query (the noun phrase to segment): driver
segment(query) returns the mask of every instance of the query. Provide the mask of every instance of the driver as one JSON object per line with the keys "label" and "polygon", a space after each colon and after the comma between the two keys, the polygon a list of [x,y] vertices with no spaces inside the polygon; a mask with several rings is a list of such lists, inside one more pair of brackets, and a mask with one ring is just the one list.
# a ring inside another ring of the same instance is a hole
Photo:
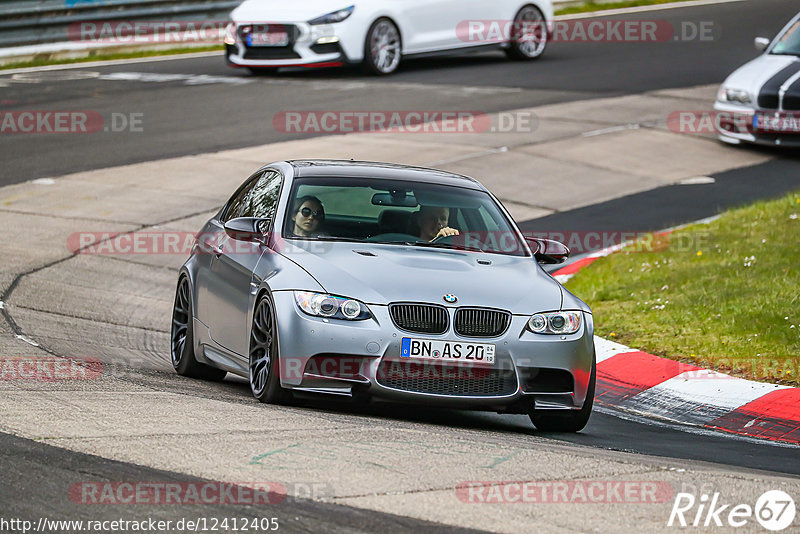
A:
{"label": "driver", "polygon": [[419,212],[419,216],[420,239],[431,242],[441,237],[459,235],[459,230],[448,227],[448,223],[450,214],[450,209],[446,207],[425,206],[421,206]]}

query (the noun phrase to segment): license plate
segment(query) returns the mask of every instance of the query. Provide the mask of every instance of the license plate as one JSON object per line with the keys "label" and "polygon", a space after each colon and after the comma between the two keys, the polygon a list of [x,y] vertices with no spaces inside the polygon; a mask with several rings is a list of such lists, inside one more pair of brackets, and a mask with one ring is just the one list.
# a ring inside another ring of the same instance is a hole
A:
{"label": "license plate", "polygon": [[444,361],[456,361],[474,363],[495,364],[495,345],[489,344],[422,339],[403,338],[401,346],[401,357],[405,358]]}
{"label": "license plate", "polygon": [[755,114],[753,117],[753,130],[760,133],[777,133],[796,134],[800,133],[800,114],[796,115],[792,114],[781,114],[777,116],[773,114]]}
{"label": "license plate", "polygon": [[247,45],[253,47],[278,47],[287,46],[289,43],[289,34],[285,31],[273,31],[269,32],[254,32],[247,35]]}

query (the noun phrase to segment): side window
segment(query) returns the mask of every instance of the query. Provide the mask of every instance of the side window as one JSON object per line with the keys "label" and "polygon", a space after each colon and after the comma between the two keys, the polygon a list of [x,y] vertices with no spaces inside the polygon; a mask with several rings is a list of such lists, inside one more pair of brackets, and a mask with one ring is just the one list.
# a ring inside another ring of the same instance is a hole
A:
{"label": "side window", "polygon": [[243,216],[275,219],[274,218],[277,208],[282,181],[282,175],[275,171],[266,171],[258,180],[247,198],[247,214]]}
{"label": "side window", "polygon": [[242,217],[247,208],[247,199],[256,182],[256,178],[252,177],[235,193],[228,202],[221,218],[223,223],[235,218]]}

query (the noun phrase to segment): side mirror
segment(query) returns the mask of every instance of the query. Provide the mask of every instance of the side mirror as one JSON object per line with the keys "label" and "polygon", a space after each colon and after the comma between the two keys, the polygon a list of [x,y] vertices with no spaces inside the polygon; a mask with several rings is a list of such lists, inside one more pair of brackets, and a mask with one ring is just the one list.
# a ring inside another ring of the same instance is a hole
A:
{"label": "side mirror", "polygon": [[559,242],[547,239],[539,238],[531,238],[526,240],[530,246],[537,262],[545,264],[559,264],[564,262],[570,257],[570,251],[567,246]]}
{"label": "side mirror", "polygon": [[768,47],[770,43],[770,39],[763,37],[756,37],[754,40],[754,45],[757,50],[761,52],[765,51]]}
{"label": "side mirror", "polygon": [[233,239],[241,241],[254,242],[265,244],[267,243],[266,234],[269,225],[270,219],[246,217],[232,219],[225,223],[224,228],[227,235]]}

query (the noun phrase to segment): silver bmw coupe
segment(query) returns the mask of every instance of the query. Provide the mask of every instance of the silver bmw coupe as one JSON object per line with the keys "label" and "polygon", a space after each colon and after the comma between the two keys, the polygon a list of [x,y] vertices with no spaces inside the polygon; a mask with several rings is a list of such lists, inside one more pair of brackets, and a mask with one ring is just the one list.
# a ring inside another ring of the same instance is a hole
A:
{"label": "silver bmw coupe", "polygon": [[286,403],[299,394],[341,395],[359,400],[383,400],[528,415],[540,431],[581,431],[591,415],[596,379],[592,313],[587,305],[560,285],[540,264],[565,262],[570,250],[560,243],[524,236],[500,202],[475,179],[442,171],[383,163],[308,160],[271,163],[251,175],[198,234],[190,257],[180,270],[172,320],[171,356],[174,369],[181,375],[219,381],[229,372],[247,378],[254,396],[262,402]]}

